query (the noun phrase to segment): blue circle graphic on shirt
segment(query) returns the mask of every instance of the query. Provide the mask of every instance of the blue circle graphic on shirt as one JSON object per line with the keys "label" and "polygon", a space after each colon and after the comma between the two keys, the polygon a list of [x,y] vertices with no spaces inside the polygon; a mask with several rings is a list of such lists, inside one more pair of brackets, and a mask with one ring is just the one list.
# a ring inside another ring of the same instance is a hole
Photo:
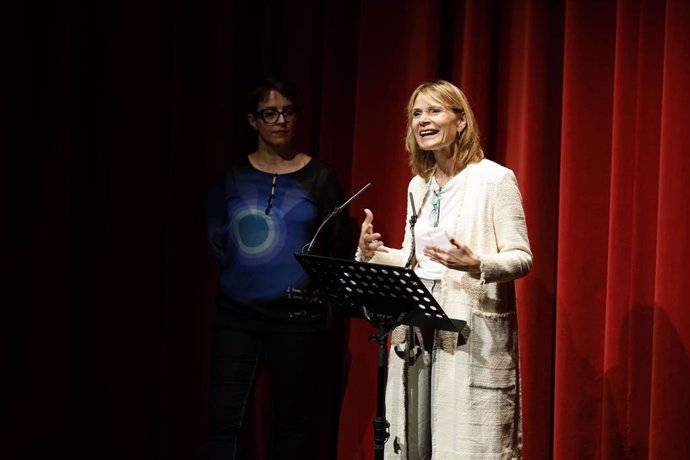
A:
{"label": "blue circle graphic on shirt", "polygon": [[258,263],[267,255],[271,254],[278,242],[279,238],[279,232],[276,224],[276,220],[266,215],[263,210],[253,208],[239,211],[233,218],[233,226],[232,230],[234,238],[237,243],[240,254],[250,260],[254,260]]}
{"label": "blue circle graphic on shirt", "polygon": [[223,282],[225,289],[232,294],[233,298],[240,300],[268,300],[283,296],[287,287],[300,285],[305,275],[293,257],[294,245],[290,243],[286,230],[285,219],[280,210],[272,209],[270,215],[265,215],[265,210],[253,207],[238,210],[232,215],[231,238],[235,247],[235,262]]}
{"label": "blue circle graphic on shirt", "polygon": [[[289,287],[302,287],[308,278],[294,256],[311,237],[315,220],[319,210],[309,194],[309,190],[298,183],[297,178],[284,177],[282,181],[284,188],[277,191],[270,213],[266,214],[266,197],[270,195],[270,188],[257,188],[258,179],[241,183],[241,187],[226,191],[227,226],[227,236],[226,257],[221,276],[221,289],[232,299],[240,302],[267,301],[282,298]],[[268,187],[271,182],[260,182]]]}

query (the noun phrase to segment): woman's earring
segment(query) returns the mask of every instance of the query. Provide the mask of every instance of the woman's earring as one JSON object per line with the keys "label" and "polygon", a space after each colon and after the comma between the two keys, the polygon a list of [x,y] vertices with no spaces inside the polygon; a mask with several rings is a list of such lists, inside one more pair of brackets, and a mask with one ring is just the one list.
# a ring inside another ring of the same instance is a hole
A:
{"label": "woman's earring", "polygon": [[463,134],[466,129],[466,124],[463,124],[461,129],[458,130],[456,136],[456,141],[459,142]]}

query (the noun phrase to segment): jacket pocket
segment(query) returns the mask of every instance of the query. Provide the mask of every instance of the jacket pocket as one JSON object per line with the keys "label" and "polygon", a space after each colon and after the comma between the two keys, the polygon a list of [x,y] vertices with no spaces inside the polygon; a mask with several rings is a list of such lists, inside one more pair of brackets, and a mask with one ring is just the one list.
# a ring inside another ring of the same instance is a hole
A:
{"label": "jacket pocket", "polygon": [[487,313],[476,310],[471,310],[470,323],[471,332],[469,336],[469,368],[468,372],[469,384],[472,387],[491,389],[509,389],[516,387],[516,356],[515,312],[499,313]]}

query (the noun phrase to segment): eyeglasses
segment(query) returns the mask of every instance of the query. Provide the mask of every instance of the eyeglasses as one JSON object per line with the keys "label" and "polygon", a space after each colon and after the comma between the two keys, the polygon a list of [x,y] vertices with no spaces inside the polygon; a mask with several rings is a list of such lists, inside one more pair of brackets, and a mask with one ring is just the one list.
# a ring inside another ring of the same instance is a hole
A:
{"label": "eyeglasses", "polygon": [[293,108],[287,108],[282,111],[272,108],[268,108],[260,111],[255,112],[254,115],[260,117],[265,123],[269,124],[273,124],[277,123],[281,114],[286,122],[291,122],[296,120],[298,116],[298,111]]}
{"label": "eyeglasses", "polygon": [[439,186],[438,189],[432,189],[432,199],[431,203],[432,207],[429,217],[429,223],[433,228],[438,227],[439,223],[440,211],[440,198],[442,190],[442,187]]}

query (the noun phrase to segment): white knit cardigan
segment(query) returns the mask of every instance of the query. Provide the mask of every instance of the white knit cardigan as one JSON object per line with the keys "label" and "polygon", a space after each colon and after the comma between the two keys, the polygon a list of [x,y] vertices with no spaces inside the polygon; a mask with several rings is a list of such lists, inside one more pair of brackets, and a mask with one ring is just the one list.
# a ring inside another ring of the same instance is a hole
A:
{"label": "white knit cardigan", "polygon": [[[462,203],[452,236],[458,241],[468,245],[481,259],[481,273],[476,275],[449,269],[441,282],[440,304],[449,317],[468,321],[467,343],[453,335],[450,348],[447,332],[443,341],[437,336],[433,348],[427,343],[426,358],[410,366],[400,353],[390,353],[386,402],[388,419],[391,424],[391,439],[386,445],[386,459],[483,460],[509,460],[521,457],[521,424],[516,309],[513,280],[528,274],[532,261],[521,197],[513,171],[486,159],[465,167],[459,176]],[[377,252],[369,262],[403,267],[410,253],[412,238],[407,226],[401,249],[388,248],[388,252]],[[408,188],[420,210],[428,195],[429,182],[416,175],[410,182]],[[432,364],[434,374],[426,377],[415,367],[427,367]],[[409,421],[412,416],[416,419],[423,419],[418,428]],[[419,433],[425,424],[431,426],[431,433]],[[414,383],[409,380],[412,374],[422,376]],[[357,260],[364,260],[358,251]]]}

